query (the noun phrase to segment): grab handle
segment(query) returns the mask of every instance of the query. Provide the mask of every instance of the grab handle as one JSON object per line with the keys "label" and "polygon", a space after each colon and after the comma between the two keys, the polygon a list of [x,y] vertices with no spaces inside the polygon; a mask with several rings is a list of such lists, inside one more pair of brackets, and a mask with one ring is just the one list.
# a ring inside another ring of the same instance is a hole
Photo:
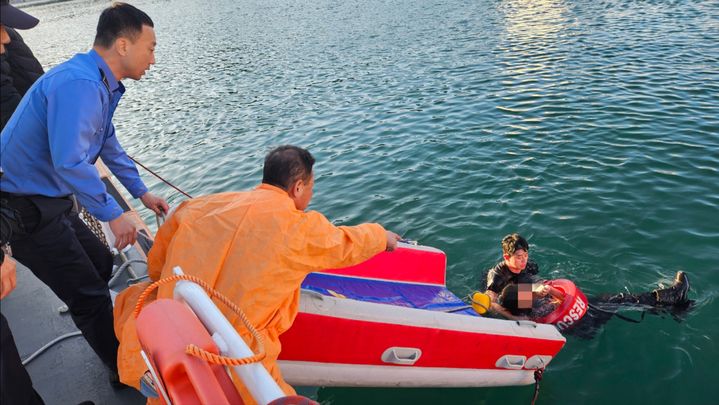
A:
{"label": "grab handle", "polygon": [[513,369],[522,369],[526,361],[526,357],[518,355],[505,355],[500,357],[495,364],[496,368]]}
{"label": "grab handle", "polygon": [[412,365],[416,363],[420,358],[422,353],[420,349],[416,348],[396,347],[390,347],[384,351],[381,357],[382,361],[386,363],[392,364],[405,365]]}

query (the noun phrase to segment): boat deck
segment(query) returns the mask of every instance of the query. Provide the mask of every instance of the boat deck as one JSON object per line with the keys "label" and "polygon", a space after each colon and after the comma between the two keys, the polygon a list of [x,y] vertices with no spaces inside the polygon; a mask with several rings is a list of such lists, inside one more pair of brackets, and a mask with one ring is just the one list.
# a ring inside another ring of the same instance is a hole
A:
{"label": "boat deck", "polygon": [[[86,342],[82,336],[74,336],[57,343],[27,365],[27,369],[35,387],[47,405],[70,405],[89,400],[99,405],[120,405],[145,404],[145,398],[138,392],[131,388],[115,391],[108,382],[108,371]],[[68,313],[59,313],[58,308],[64,305],[50,289],[39,280],[25,267],[18,265],[17,272],[17,286],[13,292],[0,302],[0,309],[8,321],[21,357],[25,359],[37,350],[57,337],[77,330]]]}

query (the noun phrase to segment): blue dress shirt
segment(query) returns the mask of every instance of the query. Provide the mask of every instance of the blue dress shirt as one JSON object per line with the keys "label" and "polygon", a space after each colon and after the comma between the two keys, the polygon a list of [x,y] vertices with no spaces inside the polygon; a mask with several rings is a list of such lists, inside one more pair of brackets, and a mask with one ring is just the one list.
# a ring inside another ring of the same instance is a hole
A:
{"label": "blue dress shirt", "polygon": [[40,195],[52,197],[63,197],[74,193],[82,205],[93,215],[104,222],[119,217],[124,211],[107,191],[94,165],[99,156],[135,199],[141,197],[147,190],[135,166],[117,140],[111,118],[125,89],[115,78],[107,64],[93,49],[89,53],[79,54],[50,70],[34,83],[25,95],[0,135],[0,166],[4,172],[0,182],[0,191],[21,195]]}

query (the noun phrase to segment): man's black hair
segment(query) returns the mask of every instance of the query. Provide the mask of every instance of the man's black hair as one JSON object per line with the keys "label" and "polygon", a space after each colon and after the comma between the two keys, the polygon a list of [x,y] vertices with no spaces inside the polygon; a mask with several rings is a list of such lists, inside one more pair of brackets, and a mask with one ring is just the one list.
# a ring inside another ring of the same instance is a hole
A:
{"label": "man's black hair", "polygon": [[263,173],[263,183],[269,184],[283,189],[289,191],[290,187],[298,180],[309,181],[315,160],[309,151],[299,147],[290,145],[284,145],[276,148],[269,152],[265,158]]}
{"label": "man's black hair", "polygon": [[529,253],[529,245],[526,239],[517,233],[513,233],[504,237],[502,243],[503,254],[509,256],[513,255],[516,251],[522,249]]}
{"label": "man's black hair", "polygon": [[527,315],[531,312],[531,308],[520,308],[518,299],[519,293],[519,285],[515,283],[510,283],[503,289],[497,298],[497,303],[506,309],[514,315]]}
{"label": "man's black hair", "polygon": [[101,13],[98,23],[94,45],[106,48],[110,48],[118,37],[125,37],[134,42],[141,33],[143,24],[154,28],[154,23],[146,13],[129,4],[119,2],[115,2]]}

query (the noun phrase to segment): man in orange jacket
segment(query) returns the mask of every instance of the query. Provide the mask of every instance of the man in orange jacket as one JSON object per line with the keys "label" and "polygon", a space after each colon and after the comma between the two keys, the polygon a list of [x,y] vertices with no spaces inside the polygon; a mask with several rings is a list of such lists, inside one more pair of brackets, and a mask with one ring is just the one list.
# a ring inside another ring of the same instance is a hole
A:
{"label": "man in orange jacket", "polygon": [[[293,388],[283,381],[276,362],[281,348],[279,336],[291,326],[298,312],[301,283],[308,273],[358,264],[385,250],[394,250],[400,237],[377,224],[370,223],[353,226],[334,226],[326,217],[315,211],[305,211],[313,195],[314,178],[312,168],[315,160],[309,152],[296,146],[281,146],[271,151],[265,158],[262,184],[251,191],[214,194],[183,202],[159,230],[148,260],[149,273],[152,281],[171,276],[174,266],[180,266],[185,273],[199,277],[237,304],[262,335],[267,353],[264,365],[288,395],[294,395]],[[115,307],[115,329],[120,342],[118,359],[121,381],[136,387],[146,368],[139,354],[140,348],[131,311],[146,284],[133,286],[118,296]],[[253,341],[238,317],[220,304],[226,316],[249,343]],[[159,287],[158,298],[171,298],[173,288],[172,284]],[[233,378],[241,394],[246,392],[237,378]]]}

